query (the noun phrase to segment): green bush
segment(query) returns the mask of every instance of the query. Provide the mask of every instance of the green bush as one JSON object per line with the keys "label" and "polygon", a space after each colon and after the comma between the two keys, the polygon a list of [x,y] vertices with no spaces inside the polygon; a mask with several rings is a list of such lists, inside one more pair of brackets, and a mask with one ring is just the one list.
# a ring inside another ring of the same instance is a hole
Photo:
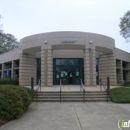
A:
{"label": "green bush", "polygon": [[8,78],[1,78],[0,81],[1,86],[3,84],[10,84],[10,79]]}
{"label": "green bush", "polygon": [[14,85],[19,85],[19,79],[16,78],[12,78],[11,80],[11,84]]}
{"label": "green bush", "polygon": [[15,119],[22,115],[23,113],[23,107],[22,109],[23,105],[22,100],[19,94],[17,93],[13,90],[5,88],[0,88],[0,119],[6,119],[8,120]]}
{"label": "green bush", "polygon": [[12,79],[8,78],[0,78],[0,85],[7,84],[18,85],[19,84],[19,80],[16,78],[10,78]]}
{"label": "green bush", "polygon": [[27,92],[29,95],[31,99],[33,99],[35,94],[35,91],[32,89],[25,87],[23,87]]}
{"label": "green bush", "polygon": [[22,99],[23,106],[23,110],[26,110],[27,108],[31,103],[32,102],[30,97],[26,90],[22,87],[20,86],[16,86],[12,85],[4,86],[3,84],[3,87],[6,87],[8,89],[12,89],[20,95]]}
{"label": "green bush", "polygon": [[109,90],[109,94],[113,102],[118,103],[130,103],[130,88],[120,87],[118,88],[114,88]]}
{"label": "green bush", "polygon": [[[15,119],[19,117],[19,116],[23,114],[23,113],[31,103],[32,102],[31,97],[33,92],[32,91],[34,90],[30,90],[20,86],[10,85],[0,85],[0,119],[8,119],[6,120]],[[29,91],[32,94],[28,94]],[[15,110],[14,108],[15,106]]]}
{"label": "green bush", "polygon": [[124,82],[121,86],[123,86],[130,87],[130,81],[126,81],[128,82]]}

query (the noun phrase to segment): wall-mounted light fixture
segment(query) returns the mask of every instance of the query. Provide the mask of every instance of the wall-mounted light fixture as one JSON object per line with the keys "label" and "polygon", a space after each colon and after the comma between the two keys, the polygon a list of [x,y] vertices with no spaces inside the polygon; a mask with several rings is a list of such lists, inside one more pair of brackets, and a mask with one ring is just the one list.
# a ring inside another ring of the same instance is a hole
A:
{"label": "wall-mounted light fixture", "polygon": [[49,42],[46,40],[45,39],[44,44],[47,44]]}
{"label": "wall-mounted light fixture", "polygon": [[94,42],[91,40],[88,42],[91,44]]}

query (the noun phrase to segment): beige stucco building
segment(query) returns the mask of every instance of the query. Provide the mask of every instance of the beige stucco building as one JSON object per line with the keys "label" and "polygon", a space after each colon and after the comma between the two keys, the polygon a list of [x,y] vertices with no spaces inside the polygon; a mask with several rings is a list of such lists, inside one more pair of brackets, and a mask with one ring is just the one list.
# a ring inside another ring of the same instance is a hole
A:
{"label": "beige stucco building", "polygon": [[36,85],[40,77],[42,81],[41,83],[42,87],[47,86],[51,86],[56,85],[60,83],[60,79],[62,79],[62,84],[71,85],[80,84],[80,79],[82,79],[85,86],[94,86],[99,84],[99,79],[102,79],[106,84],[106,78],[110,76],[110,84],[113,85],[121,84],[125,80],[130,81],[130,53],[128,53],[119,49],[115,48],[115,40],[107,36],[92,33],[82,32],[67,32],[54,32],[38,34],[26,37],[20,40],[21,45],[19,49],[16,49],[1,55],[0,56],[0,77],[3,78],[9,77],[12,78],[19,78],[19,85],[30,85],[31,77],[33,77]]}

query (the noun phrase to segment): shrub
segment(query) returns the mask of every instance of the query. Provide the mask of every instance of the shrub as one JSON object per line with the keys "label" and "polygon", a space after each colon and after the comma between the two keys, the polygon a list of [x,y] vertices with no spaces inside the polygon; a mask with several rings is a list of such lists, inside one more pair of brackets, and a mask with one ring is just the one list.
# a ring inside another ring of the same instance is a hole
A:
{"label": "shrub", "polygon": [[19,94],[22,100],[23,106],[23,110],[26,110],[27,108],[31,103],[31,99],[29,95],[26,90],[22,87],[21,86],[7,85],[8,86],[4,85],[2,86],[3,88],[12,89]]}
{"label": "shrub", "polygon": [[19,84],[19,80],[16,78],[10,78],[12,79],[8,78],[2,78],[1,77],[0,82],[1,85],[6,84],[18,85]]}
{"label": "shrub", "polygon": [[124,82],[121,86],[123,86],[130,87],[130,81],[126,81],[128,82]]}
{"label": "shrub", "polygon": [[9,78],[1,78],[0,81],[1,86],[3,84],[9,84],[10,82]]}
{"label": "shrub", "polygon": [[[32,101],[30,95],[27,93],[29,92],[33,94],[33,90],[30,90],[20,86],[10,85],[1,85],[0,88],[0,119],[6,119],[10,120],[11,119],[15,119],[19,117],[19,116],[23,114],[23,113],[31,103]],[[15,110],[14,108],[15,106]]]}
{"label": "shrub", "polygon": [[16,78],[12,78],[11,80],[11,84],[14,85],[19,85],[19,80]]}
{"label": "shrub", "polygon": [[109,90],[109,94],[113,102],[118,103],[130,103],[130,88],[120,87],[118,88],[114,88]]}
{"label": "shrub", "polygon": [[18,93],[17,93],[13,90],[5,88],[0,88],[0,119],[6,119],[8,120],[15,119],[22,115],[23,113],[23,108],[22,110],[23,105],[22,100]]}
{"label": "shrub", "polygon": [[25,87],[23,87],[27,92],[29,95],[31,99],[33,99],[35,94],[35,91],[32,89]]}

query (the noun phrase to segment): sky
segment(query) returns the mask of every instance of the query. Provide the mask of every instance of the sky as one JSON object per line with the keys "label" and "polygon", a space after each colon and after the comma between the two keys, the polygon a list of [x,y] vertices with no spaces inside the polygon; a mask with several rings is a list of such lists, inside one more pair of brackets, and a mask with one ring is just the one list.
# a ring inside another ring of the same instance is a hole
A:
{"label": "sky", "polygon": [[120,26],[119,28],[120,19],[129,9],[130,11],[130,0],[0,0],[0,14],[3,18],[0,22],[3,26],[2,30],[3,29],[5,33],[10,33],[12,34],[19,40],[27,36],[40,33],[58,31],[75,31],[88,32],[106,35],[115,39],[115,44],[117,48],[121,49],[130,53],[130,43],[126,43],[124,38],[120,35]]}

